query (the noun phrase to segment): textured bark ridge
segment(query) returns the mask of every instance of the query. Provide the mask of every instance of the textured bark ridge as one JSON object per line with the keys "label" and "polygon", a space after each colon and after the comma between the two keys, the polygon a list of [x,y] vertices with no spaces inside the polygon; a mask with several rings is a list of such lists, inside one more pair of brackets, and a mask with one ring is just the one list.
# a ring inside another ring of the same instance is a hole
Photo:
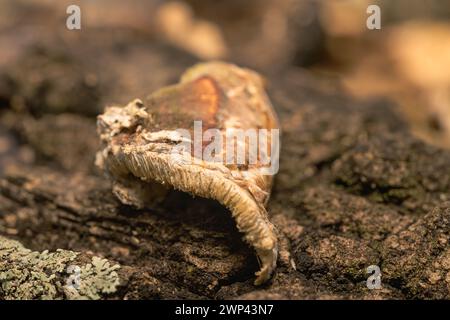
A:
{"label": "textured bark ridge", "polygon": [[[269,220],[265,206],[269,198],[273,177],[260,159],[261,152],[270,152],[271,146],[280,142],[271,140],[270,130],[278,128],[277,119],[264,89],[261,77],[254,72],[227,63],[216,62],[196,65],[184,73],[179,84],[159,90],[148,97],[144,103],[136,100],[124,107],[111,107],[98,117],[98,129],[104,148],[97,156],[98,163],[113,179],[113,192],[123,203],[143,207],[153,199],[161,197],[160,188],[155,183],[206,198],[214,199],[229,208],[238,228],[244,235],[245,241],[255,248],[261,264],[255,283],[260,284],[268,280],[276,265],[278,253],[278,245],[274,227]],[[204,134],[208,129],[217,130],[218,134],[214,139],[221,139],[220,145],[214,149],[213,159],[204,159],[208,141],[204,141]],[[251,136],[227,141],[232,129],[252,130],[258,140],[250,142]],[[227,149],[229,142],[247,152],[245,162],[238,163],[238,149]],[[264,151],[258,144],[259,128],[266,130]],[[203,128],[196,134],[194,127],[199,120]],[[269,154],[269,160],[276,162],[275,155]],[[257,162],[250,163],[250,157],[256,158]],[[256,150],[251,144],[257,144]]]}
{"label": "textured bark ridge", "polygon": [[[297,270],[288,267],[281,251],[273,278],[262,286],[255,288],[253,274],[259,266],[253,251],[243,242],[234,222],[224,207],[213,201],[198,197],[194,199],[182,192],[172,191],[151,208],[139,209],[120,203],[111,191],[110,181],[94,170],[93,161],[98,147],[94,121],[90,118],[60,114],[45,116],[26,122],[27,132],[20,131],[22,146],[36,152],[36,164],[18,166],[17,170],[9,169],[0,180],[0,298],[72,298],[64,293],[68,265],[77,265],[82,269],[98,260],[108,259],[107,275],[116,272],[117,276],[102,278],[108,284],[99,288],[91,282],[85,283],[95,295],[79,293],[86,298],[133,299],[223,299],[227,298],[270,299],[360,298],[367,299],[413,298],[450,299],[450,183],[449,179],[450,153],[425,143],[414,137],[386,102],[358,103],[336,94],[328,84],[318,81],[302,71],[285,72],[282,77],[270,76],[269,95],[279,116],[283,134],[279,170],[267,208],[279,233],[279,245],[289,248]],[[379,265],[382,275],[382,289],[368,290],[366,268],[371,265]],[[22,114],[9,112],[9,123],[24,124]],[[32,278],[35,271],[52,279]],[[85,152],[64,152],[68,146]],[[24,290],[31,287],[51,289]],[[69,168],[67,163],[78,163]],[[76,133],[77,138],[69,140]]]}

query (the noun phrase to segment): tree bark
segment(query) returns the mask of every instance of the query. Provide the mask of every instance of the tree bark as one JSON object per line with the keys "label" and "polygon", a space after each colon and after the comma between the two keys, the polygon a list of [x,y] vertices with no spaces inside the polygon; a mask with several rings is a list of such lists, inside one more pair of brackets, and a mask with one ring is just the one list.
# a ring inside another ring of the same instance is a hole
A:
{"label": "tree bark", "polygon": [[[254,252],[244,244],[228,211],[215,202],[174,191],[157,207],[140,210],[122,205],[112,195],[109,181],[91,165],[96,150],[94,130],[84,130],[71,144],[92,157],[81,156],[76,169],[64,168],[65,157],[76,157],[76,153],[62,152],[66,146],[63,139],[51,139],[77,130],[78,121],[93,128],[95,124],[81,117],[71,118],[70,125],[57,125],[67,122],[67,114],[55,115],[45,131],[46,137],[40,144],[33,143],[47,118],[43,117],[28,125],[24,138],[39,155],[45,143],[52,141],[52,148],[59,151],[41,159],[38,165],[15,166],[0,181],[0,264],[1,298],[64,298],[149,299],[298,298],[450,298],[450,205],[449,152],[424,143],[413,136],[385,102],[361,105],[326,90],[321,83],[302,72],[296,72],[282,79],[273,79],[270,94],[281,120],[283,133],[280,169],[269,205],[270,218],[278,228],[281,240],[296,266],[294,271],[285,255],[281,257],[277,271],[270,283],[258,288],[252,284],[258,265]],[[381,290],[367,289],[367,268],[371,265],[379,265],[382,275]],[[71,265],[80,266],[82,290],[67,291],[67,281],[73,274],[66,269]]]}

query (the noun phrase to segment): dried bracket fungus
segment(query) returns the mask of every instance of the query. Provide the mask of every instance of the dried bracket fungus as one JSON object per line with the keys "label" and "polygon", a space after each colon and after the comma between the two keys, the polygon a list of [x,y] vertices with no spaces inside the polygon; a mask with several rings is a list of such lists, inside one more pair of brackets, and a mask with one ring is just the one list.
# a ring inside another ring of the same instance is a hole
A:
{"label": "dried bracket fungus", "polygon": [[[113,182],[113,192],[123,203],[143,207],[164,196],[166,188],[172,188],[203,197],[215,199],[230,210],[239,230],[244,233],[244,240],[255,248],[261,267],[254,284],[260,284],[268,280],[275,267],[278,253],[276,230],[269,220],[265,206],[269,198],[273,175],[267,173],[267,158],[272,163],[278,160],[279,136],[274,137],[266,132],[278,132],[278,121],[265,91],[262,78],[255,72],[229,64],[217,62],[196,65],[183,74],[179,83],[159,90],[147,97],[145,101],[135,100],[124,107],[110,106],[98,118],[98,129],[103,147],[97,156],[97,164],[107,172]],[[205,151],[210,150],[203,140],[209,131],[217,134],[210,142],[228,141],[213,150],[214,161],[205,159]],[[257,151],[249,137],[239,140],[236,135],[232,140],[227,140],[237,129],[247,132],[254,130],[264,134],[258,137]],[[238,154],[226,146],[239,145],[248,153],[243,163],[238,162]],[[194,121],[201,122],[200,145],[198,141]],[[265,147],[261,147],[260,141],[266,141]],[[189,146],[183,149],[180,145]]]}

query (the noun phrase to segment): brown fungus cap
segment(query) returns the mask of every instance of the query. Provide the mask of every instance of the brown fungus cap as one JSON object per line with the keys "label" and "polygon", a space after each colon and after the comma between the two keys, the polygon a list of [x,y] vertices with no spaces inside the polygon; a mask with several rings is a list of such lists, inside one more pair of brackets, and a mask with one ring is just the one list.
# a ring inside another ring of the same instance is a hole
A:
{"label": "brown fungus cap", "polygon": [[[165,188],[172,188],[203,197],[217,200],[229,209],[246,242],[255,248],[261,265],[255,283],[260,284],[268,280],[276,265],[278,250],[276,231],[269,219],[265,206],[269,197],[273,175],[263,171],[268,161],[262,163],[259,152],[252,147],[249,138],[227,140],[229,130],[244,130],[278,129],[278,121],[264,89],[262,78],[256,72],[221,62],[201,63],[189,69],[183,74],[179,83],[159,90],[150,95],[145,101],[135,100],[124,107],[108,107],[98,118],[98,131],[104,148],[97,154],[97,164],[108,173],[113,183],[113,191],[120,201],[126,204],[142,207],[163,196]],[[212,130],[217,133],[220,141],[231,141],[241,145],[248,154],[243,163],[237,161],[237,153],[227,152],[226,144],[216,144],[211,154],[217,160],[205,159],[203,155],[212,140],[204,142],[204,133]],[[276,142],[271,135],[266,134],[265,139],[270,161],[278,161],[270,151],[275,142],[279,148],[278,135]],[[200,146],[195,140],[196,134],[194,122],[201,121]],[[252,156],[257,161],[248,161]],[[231,161],[225,161],[231,155]]]}

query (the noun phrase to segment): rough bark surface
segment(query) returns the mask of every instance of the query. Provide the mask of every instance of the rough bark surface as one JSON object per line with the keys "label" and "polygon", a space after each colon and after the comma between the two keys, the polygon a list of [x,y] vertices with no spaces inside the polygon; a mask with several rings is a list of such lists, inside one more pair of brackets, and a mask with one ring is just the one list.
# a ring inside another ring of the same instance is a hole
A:
{"label": "rough bark surface", "polygon": [[[94,168],[94,156],[99,147],[94,116],[109,102],[126,102],[175,80],[193,61],[190,57],[163,46],[152,46],[138,40],[134,47],[126,40],[134,37],[108,31],[85,40],[83,50],[55,45],[64,51],[54,58],[54,42],[45,45],[46,50],[32,46],[0,72],[0,176],[0,299],[16,298],[191,299],[209,299],[242,298],[246,299],[429,298],[450,298],[450,152],[427,144],[414,137],[385,100],[362,104],[340,96],[333,87],[300,70],[286,69],[282,75],[268,75],[269,94],[279,116],[282,129],[281,163],[268,208],[271,219],[280,231],[280,240],[290,252],[297,269],[292,269],[282,254],[274,278],[264,286],[254,287],[253,280],[258,263],[253,251],[243,241],[228,211],[217,203],[172,191],[163,203],[153,208],[139,210],[119,204],[111,192],[110,182]],[[378,264],[382,273],[382,290],[368,290],[366,267]],[[67,289],[67,282],[73,274],[68,269],[73,264],[81,269],[81,288],[75,293]],[[109,52],[98,66],[96,52]],[[96,46],[95,37],[107,37],[98,43],[109,44],[103,49]]]}

